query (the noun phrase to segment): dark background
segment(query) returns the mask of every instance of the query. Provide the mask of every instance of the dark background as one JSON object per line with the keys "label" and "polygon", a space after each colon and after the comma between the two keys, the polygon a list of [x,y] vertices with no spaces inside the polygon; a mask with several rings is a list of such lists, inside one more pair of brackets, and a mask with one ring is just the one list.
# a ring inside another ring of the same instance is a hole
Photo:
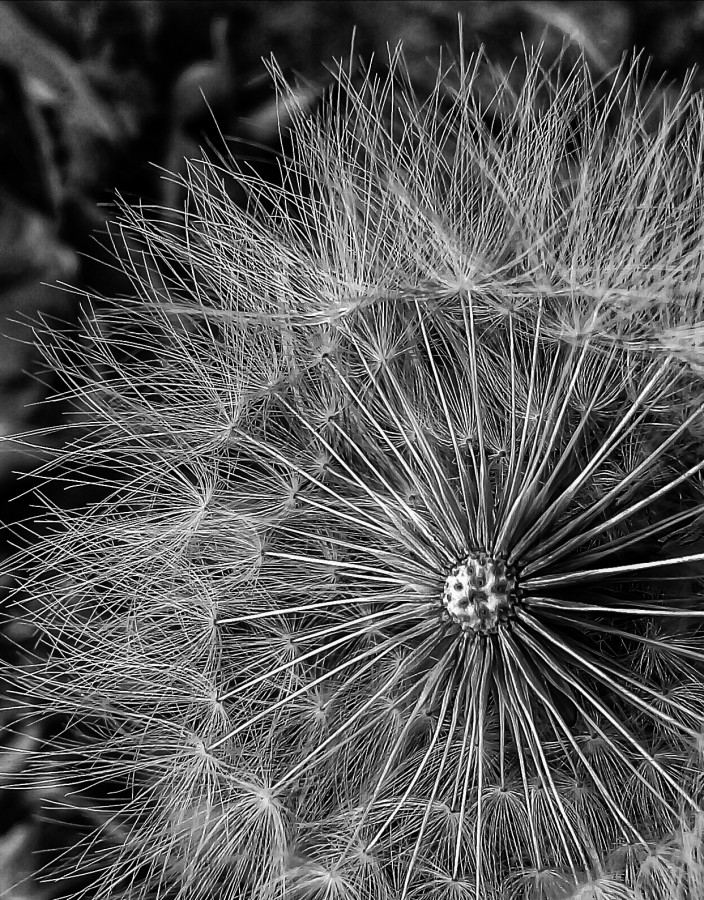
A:
{"label": "dark background", "polygon": [[[115,297],[129,289],[111,255],[106,234],[116,191],[130,202],[156,203],[177,210],[184,199],[162,171],[181,171],[183,157],[200,157],[201,147],[225,141],[233,155],[256,159],[264,171],[279,143],[272,86],[263,60],[273,56],[290,79],[304,79],[321,94],[330,81],[329,66],[349,56],[354,30],[354,54],[381,59],[401,40],[411,74],[421,87],[433,83],[439,46],[458,47],[458,14],[462,14],[462,40],[468,52],[484,45],[491,61],[507,69],[524,48],[544,40],[547,55],[557,55],[566,42],[583,52],[598,77],[635,49],[651,60],[646,78],[661,92],[676,91],[692,68],[704,62],[704,2],[593,2],[517,2],[513,0],[343,0],[339,2],[243,0],[0,0],[0,437],[0,522],[9,526],[32,514],[21,477],[50,455],[59,438],[49,434],[32,437],[33,450],[9,436],[61,422],[62,404],[36,405],[59,386],[56,374],[46,370],[27,322],[44,316],[66,329],[76,323],[83,293]],[[39,747],[42,727],[27,720],[17,721],[9,702],[0,703],[0,896],[6,900],[36,900],[61,896],[57,886],[40,886],[30,877],[44,848],[58,842],[71,843],[71,829],[82,827],[67,814],[54,811],[40,791],[5,789],[24,762],[20,750]],[[4,687],[2,668],[17,662],[33,638],[13,615],[11,601],[0,599],[0,698]],[[9,529],[0,531],[0,566],[10,551]],[[694,71],[693,87],[702,87],[704,73]],[[76,291],[56,288],[61,281]]]}

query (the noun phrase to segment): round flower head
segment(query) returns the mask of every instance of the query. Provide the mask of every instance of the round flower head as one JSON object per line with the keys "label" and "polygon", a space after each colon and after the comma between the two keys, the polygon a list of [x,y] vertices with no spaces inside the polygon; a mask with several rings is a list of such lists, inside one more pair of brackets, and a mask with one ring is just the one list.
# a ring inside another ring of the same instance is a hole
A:
{"label": "round flower head", "polygon": [[[83,511],[55,513],[56,529],[21,561],[34,567],[23,587],[27,615],[43,635],[44,657],[24,676],[36,701],[59,721],[31,776],[95,826],[65,866],[86,876],[91,897],[259,900],[435,900],[691,898],[701,884],[702,734],[704,655],[702,390],[696,377],[702,277],[702,99],[697,95],[651,109],[633,70],[624,69],[595,86],[582,62],[545,72],[538,54],[527,59],[525,81],[516,91],[478,57],[441,71],[429,97],[414,95],[398,52],[385,76],[339,74],[332,100],[314,117],[293,114],[291,157],[282,162],[277,188],[232,164],[192,163],[182,228],[130,208],[123,215],[135,298],[97,305],[79,342],[43,336],[47,357],[65,376],[84,413],[83,433],[49,477],[89,470],[105,498]],[[277,75],[282,106],[296,97]],[[233,185],[248,198],[242,209],[229,198]]]}

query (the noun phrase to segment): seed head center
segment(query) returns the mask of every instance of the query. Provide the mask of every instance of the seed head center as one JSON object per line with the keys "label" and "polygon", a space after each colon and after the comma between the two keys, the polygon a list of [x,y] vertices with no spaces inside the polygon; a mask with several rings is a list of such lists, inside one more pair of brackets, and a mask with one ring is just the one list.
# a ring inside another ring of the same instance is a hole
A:
{"label": "seed head center", "polygon": [[446,579],[443,594],[443,603],[448,617],[464,631],[485,635],[497,633],[500,625],[508,620],[516,600],[517,581],[514,572],[501,557],[492,557],[481,550],[469,555],[466,559],[454,567]]}

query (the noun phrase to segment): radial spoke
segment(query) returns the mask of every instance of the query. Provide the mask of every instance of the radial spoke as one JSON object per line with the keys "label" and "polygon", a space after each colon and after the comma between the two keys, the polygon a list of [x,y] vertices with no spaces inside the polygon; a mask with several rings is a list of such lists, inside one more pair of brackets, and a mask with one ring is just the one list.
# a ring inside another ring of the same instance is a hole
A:
{"label": "radial spoke", "polygon": [[[509,366],[511,399],[510,414],[510,441],[508,465],[505,482],[506,486],[511,485],[516,477],[517,420],[516,395],[516,341],[514,321],[514,316],[509,315],[509,353],[510,359]],[[504,489],[500,494],[500,500],[497,512],[497,521],[501,523],[505,520],[509,503],[510,490]],[[497,545],[498,534],[495,533],[491,549],[493,554],[499,552]]]}
{"label": "radial spoke", "polygon": [[477,535],[480,546],[488,547],[493,536],[493,494],[489,478],[484,431],[484,412],[480,404],[481,390],[477,369],[477,346],[471,294],[469,300],[469,311],[462,292],[460,297],[468,356],[470,378],[472,383],[471,396],[476,421],[479,455],[479,464],[478,468],[472,452],[472,461],[477,481],[478,503],[477,515],[478,523]]}
{"label": "radial spoke", "polygon": [[498,551],[502,553],[514,526],[515,519],[519,517],[522,507],[520,499],[519,481],[522,475],[529,429],[529,424],[539,365],[539,345],[540,331],[544,309],[542,296],[539,300],[538,311],[534,331],[530,369],[529,383],[526,404],[521,431],[520,442],[511,479],[507,483],[503,492],[506,501],[505,512],[494,543]]}
{"label": "radial spoke", "polygon": [[[341,631],[347,632],[343,636],[335,640],[315,647],[311,650],[296,656],[295,658],[267,671],[221,696],[220,702],[228,701],[272,677],[296,666],[305,661],[327,652],[347,642],[355,640],[369,633],[380,625],[389,625],[406,621],[407,617],[405,613],[394,615],[389,611],[383,611],[354,618],[353,622],[345,622],[311,633],[304,633],[303,638],[308,640],[324,636]],[[371,628],[359,628],[355,630],[349,630],[351,626],[356,626],[361,622],[368,621],[382,619],[381,623],[374,621]]]}
{"label": "radial spoke", "polygon": [[[610,674],[655,699],[686,714],[696,721],[698,717],[696,711],[687,709],[675,700],[670,699],[648,685],[633,678],[622,668],[617,664],[610,665],[603,659],[598,658],[583,649],[579,658],[591,664],[602,673]],[[629,695],[627,691],[616,682],[606,681],[603,675],[598,675],[599,679],[608,686],[630,696],[631,702],[637,705],[653,719],[657,719],[669,725],[676,725],[682,733],[686,733],[689,737],[696,738],[700,735],[700,731],[688,728],[682,723],[652,705],[647,703],[636,695]],[[637,697],[637,704],[633,698]]]}
{"label": "radial spoke", "polygon": [[[634,836],[646,847],[646,841],[634,825],[620,810],[620,804],[614,797],[589,761],[572,734],[572,730],[566,722],[545,689],[539,682],[517,645],[506,637],[507,643],[511,644],[510,650],[517,665],[530,688],[537,696],[556,722],[599,790],[602,797],[619,820],[623,829],[622,833],[628,841]],[[585,713],[580,703],[570,696],[571,702],[575,703],[579,712]],[[555,681],[551,682],[559,689]],[[547,669],[545,675],[549,674]]]}
{"label": "radial spoke", "polygon": [[[568,683],[584,697],[626,740],[647,763],[665,779],[672,788],[694,809],[698,809],[698,804],[684,790],[659,764],[654,758],[619,721],[615,714],[604,705],[593,693],[588,690],[560,664],[554,654],[550,656],[526,629],[520,628],[520,637],[527,643]],[[649,786],[652,792],[668,811],[674,812],[665,799],[653,788]],[[592,669],[579,655],[572,652],[579,663],[584,665],[588,670]],[[558,641],[552,641],[563,649],[567,649]],[[643,783],[648,784],[646,780],[641,777]],[[673,721],[681,728],[681,723]],[[598,675],[598,671],[593,674]]]}
{"label": "radial spoke", "polygon": [[[334,499],[336,503],[332,505],[328,505],[315,501],[311,498],[304,495],[299,496],[300,501],[322,511],[329,516],[351,522],[360,528],[366,529],[387,539],[396,537],[395,533],[378,525],[374,519],[355,503],[334,490],[271,446],[242,430],[237,430],[238,436],[291,469]],[[355,516],[343,513],[337,504],[344,506],[354,511]]]}
{"label": "radial spoke", "polygon": [[531,805],[526,762],[523,744],[523,733],[522,726],[513,703],[506,676],[506,665],[502,654],[497,654],[497,672],[495,676],[495,682],[503,707],[507,712],[514,740],[514,746],[517,753],[526,810],[528,814],[527,819],[532,847],[534,865],[539,869],[542,865],[542,854],[540,850],[540,844],[533,817],[530,813]]}
{"label": "radial spoke", "polygon": [[[444,575],[445,569],[438,565],[430,566],[425,562],[419,563],[415,560],[416,570],[412,569],[414,562],[410,552],[402,557],[398,556],[390,560],[391,552],[374,547],[369,543],[365,545],[334,537],[332,535],[306,531],[300,527],[275,523],[270,527],[277,532],[287,532],[298,537],[309,538],[319,542],[323,545],[329,544],[361,554],[373,556],[383,561],[394,561],[399,565],[403,562],[406,571],[412,571],[413,579],[424,579],[429,582],[433,581],[428,574],[428,568],[439,575]],[[333,567],[337,563],[333,560],[329,564]],[[444,554],[450,559],[449,554]]]}
{"label": "radial spoke", "polygon": [[[408,715],[405,723],[388,754],[381,772],[376,780],[376,784],[371,796],[365,805],[365,809],[352,837],[347,847],[352,846],[368,818],[375,802],[384,786],[387,777],[411,729],[416,722],[417,715],[430,696],[435,693],[446,672],[447,665],[451,662],[452,656],[456,651],[456,647],[451,646],[428,674],[425,679],[420,693],[413,708]],[[416,690],[416,685],[412,685],[401,697],[405,698]],[[395,811],[377,834],[379,836],[395,816]],[[367,843],[366,850],[371,849],[371,843]]]}
{"label": "radial spoke", "polygon": [[688,728],[672,717],[648,703],[618,682],[609,677],[609,673],[615,675],[625,683],[633,686],[651,695],[660,696],[657,692],[621,671],[609,665],[603,660],[598,660],[586,651],[577,652],[538,620],[524,613],[519,613],[520,618],[531,625],[541,636],[547,639],[557,646],[566,654],[578,661],[579,665],[590,671],[592,675],[608,687],[627,699],[635,706],[651,716],[668,724],[677,726],[682,732],[695,739],[699,738],[700,732]]}
{"label": "radial spoke", "polygon": [[415,773],[409,780],[401,797],[396,803],[390,813],[366,846],[366,851],[370,851],[379,841],[388,827],[392,824],[400,810],[407,801],[413,789],[420,778],[440,736],[441,726],[447,711],[447,690],[444,695],[443,705],[441,709],[442,720],[438,720],[429,744],[424,753]]}
{"label": "radial spoke", "polygon": [[[399,680],[404,677],[404,672],[392,674],[365,704],[363,708],[359,708],[340,726],[335,730],[334,735],[317,745],[296,768],[287,774],[280,783],[282,785],[293,779],[307,768],[311,767],[314,763],[319,766],[331,757],[339,754],[341,750],[363,735],[374,730],[379,723],[388,717],[388,711],[383,709],[375,714],[369,719],[354,729],[350,727],[379,699]],[[411,685],[394,699],[398,702],[402,702],[411,697],[417,689],[416,685]],[[336,698],[340,692],[345,689],[346,685],[333,692],[332,699]],[[396,746],[402,747],[397,738],[391,748],[392,752]],[[431,682],[431,688],[435,688],[435,682]],[[354,840],[350,839],[349,848]],[[371,667],[367,665],[366,670]]]}
{"label": "radial spoke", "polygon": [[[631,495],[641,482],[641,476],[687,428],[702,413],[700,409],[693,414],[639,464],[601,498],[553,534],[541,545],[525,556],[531,571],[543,568],[590,540],[602,534],[654,502],[693,476],[704,468],[704,460],[692,466],[670,482],[606,520],[585,531],[580,529],[610,505],[625,488],[630,488],[620,499],[621,504]],[[541,517],[547,521],[562,512],[577,491],[571,484]],[[524,542],[512,549],[512,556],[517,558],[528,545]],[[591,468],[597,453],[586,466]],[[565,543],[559,544],[565,537],[569,538]]]}
{"label": "radial spoke", "polygon": [[[577,552],[570,560],[571,566],[581,567],[595,560],[598,561],[627,548],[649,540],[664,532],[671,534],[676,526],[680,526],[690,520],[700,518],[704,513],[704,502],[694,507],[661,519],[656,522],[616,537],[609,536],[606,541],[593,550],[585,552]],[[543,564],[540,559],[536,559],[534,563],[528,563],[521,568],[526,577],[542,568]]]}
{"label": "radial spoke", "polygon": [[[455,767],[455,775],[450,809],[455,809],[458,797],[461,797],[459,815],[458,828],[453,861],[453,878],[457,878],[462,837],[469,794],[469,783],[478,725],[478,717],[475,713],[474,707],[482,702],[482,690],[474,691],[470,685],[477,665],[477,655],[484,663],[484,654],[480,642],[475,640],[470,643],[469,655],[464,664],[463,681],[456,700],[457,704],[464,702],[464,724],[459,759]],[[481,866],[480,856],[476,856],[476,865]],[[484,684],[481,675],[480,686]],[[482,672],[487,671],[484,665]]]}
{"label": "radial spoke", "polygon": [[[467,540],[461,526],[466,523],[467,519],[466,515],[462,514],[457,505],[456,492],[441,464],[437,454],[430,446],[420,427],[416,432],[416,438],[426,456],[435,476],[438,492],[439,509],[441,517],[440,521],[446,542],[452,537],[455,542],[452,549],[455,554],[466,547]],[[394,376],[390,375],[390,379],[394,384],[402,397],[404,408],[408,408],[408,400],[399,387]]]}
{"label": "radial spoke", "polygon": [[415,438],[424,456],[420,455],[414,441],[408,438],[396,410],[379,383],[378,377],[372,372],[362,352],[358,349],[360,359],[388,413],[401,434],[410,453],[426,477],[432,472],[432,479],[428,477],[428,486],[432,487],[430,483],[434,479],[436,487],[433,491],[434,502],[438,513],[433,513],[439,525],[446,529],[446,517],[447,509],[453,506],[451,486],[433,451],[429,446],[417,421],[417,416],[406,395],[406,390],[401,387],[391,371],[386,372],[388,379],[395,391],[395,398],[405,414],[415,423]]}
{"label": "radial spoke", "polygon": [[[407,642],[410,638],[416,635],[422,635],[427,626],[423,625],[410,630],[398,640],[388,640],[383,649],[372,647],[344,661],[296,690],[280,700],[267,706],[259,713],[255,714],[247,720],[210,745],[210,750],[214,749],[230,740],[243,731],[251,727],[254,723],[284,707],[297,697],[370,656],[374,656],[373,663],[375,664],[393,650]],[[365,668],[359,668],[349,678],[347,684],[360,677]],[[346,636],[331,644],[341,643],[343,639],[348,641],[352,636]],[[234,692],[227,696],[232,696]]]}
{"label": "radial spoke", "polygon": [[[612,634],[625,640],[635,642],[661,652],[665,649],[670,653],[704,663],[704,652],[679,644],[675,641],[668,641],[664,648],[662,641],[619,628],[597,621],[591,621],[586,618],[564,615],[558,611],[552,611],[546,607],[541,614],[549,616],[559,623],[566,623],[578,629],[586,629],[601,633]],[[681,614],[676,610],[672,610],[671,614],[679,619]],[[637,610],[619,609],[618,612],[640,612]],[[701,612],[699,616],[704,616]]]}
{"label": "radial spoke", "polygon": [[[217,619],[217,625],[224,625],[245,624],[255,621],[264,620],[304,612],[315,612],[321,610],[338,607],[349,609],[352,604],[359,603],[379,603],[386,602],[396,604],[410,604],[419,605],[416,599],[399,597],[397,592],[381,593],[377,593],[368,595],[339,597],[328,600],[317,601],[311,604],[304,604],[288,607],[279,607],[246,614],[239,616],[230,616]],[[404,615],[408,616],[407,610]]]}
{"label": "radial spoke", "polygon": [[[460,757],[456,767],[451,807],[455,808],[458,796],[461,796],[458,827],[453,860],[453,879],[458,877],[462,837],[470,791],[470,779],[476,773],[473,764],[475,752],[482,753],[484,748],[480,744],[480,725],[483,721],[484,715],[482,709],[487,699],[491,669],[484,642],[475,640],[471,642],[470,657],[465,666],[465,672],[470,689],[465,691],[464,703],[465,724],[464,724]],[[476,848],[475,863],[478,875],[482,865],[480,849]],[[482,667],[478,675],[478,688],[472,683],[478,667]]]}
{"label": "radial spoke", "polygon": [[[400,900],[406,900],[411,881],[429,818],[438,792],[452,742],[457,726],[459,714],[459,708],[457,705],[453,708],[448,733],[445,740],[445,745],[436,776],[430,794],[425,803],[425,809],[418,836],[415,843],[402,888]],[[451,678],[446,685],[435,731],[438,737],[446,716],[448,708],[451,702],[455,679]]]}
{"label": "radial spoke", "polygon": [[[545,789],[545,796],[557,820],[562,819],[581,857],[584,868],[588,870],[590,862],[584,853],[584,849],[573,827],[553,779],[535,723],[532,709],[525,682],[517,676],[508,660],[509,655],[515,663],[507,635],[501,632],[499,636],[514,698],[514,708],[523,721],[523,728],[541,783]],[[572,870],[573,876],[577,880],[577,869],[565,834],[562,828],[558,826],[559,836]]]}
{"label": "radial spoke", "polygon": [[[543,609],[549,612],[563,610],[576,613],[620,614],[659,618],[704,618],[704,610],[691,610],[668,606],[660,606],[655,603],[644,606],[640,606],[624,597],[623,605],[610,606],[606,603],[584,603],[576,601],[557,599],[536,595],[529,595],[521,599],[523,604],[530,609]],[[685,602],[691,598],[683,598]]]}
{"label": "radial spoke", "polygon": [[[358,394],[330,360],[331,366],[344,385],[346,390],[353,398],[365,417],[371,422],[375,430],[385,442],[417,491],[423,497],[426,486],[419,477],[417,470],[410,466],[383,428]],[[417,512],[402,501],[403,508],[409,510],[410,515],[428,541],[442,557],[447,559],[451,558],[446,548],[433,533]],[[439,525],[443,525],[444,519],[433,511],[432,504],[425,502],[426,507]],[[439,498],[434,494],[433,500],[436,505]]]}
{"label": "radial spoke", "polygon": [[[484,648],[483,663],[478,690],[479,697],[477,718],[477,811],[475,827],[475,865],[476,869],[475,884],[476,896],[480,896],[483,871],[483,864],[481,854],[481,826],[483,817],[484,759],[484,744],[485,720],[491,676],[493,668],[494,647],[490,641]],[[466,780],[463,791],[463,803],[466,803],[468,793]],[[454,867],[458,862],[459,843],[455,850]],[[461,820],[463,822],[465,812],[463,808]]]}
{"label": "radial spoke", "polygon": [[[434,355],[428,336],[427,331],[420,308],[418,298],[414,296],[414,302],[418,320],[421,330],[426,351],[427,352],[435,383],[452,444],[458,471],[464,507],[464,515],[470,524],[475,510],[475,505],[468,492],[467,488],[468,480],[465,474],[465,465],[460,454],[455,427],[452,421],[445,392],[437,368]],[[474,534],[464,534],[460,527],[460,537],[466,543],[469,539],[472,543]],[[478,513],[481,515],[481,505]]]}
{"label": "radial spoke", "polygon": [[[298,762],[278,783],[278,788],[290,782],[296,775],[307,768],[314,757],[318,756],[326,747],[331,746],[331,750],[324,757],[338,753],[344,742],[338,742],[337,738],[346,731],[381,697],[398,681],[404,677],[406,672],[402,670],[392,673],[382,686],[349,716],[342,725],[333,732],[310,753],[307,758]],[[423,654],[431,652],[439,641],[437,634],[432,634],[413,651],[409,655],[406,661],[415,658],[423,659]],[[335,692],[334,697],[338,695],[341,690],[346,690],[349,684],[359,678],[375,665],[382,656],[386,655],[387,649],[383,652],[359,669],[355,671],[342,688]],[[417,686],[413,685],[403,692],[399,699],[404,699],[415,691]],[[396,641],[388,648],[389,652],[401,645],[404,641]],[[431,689],[436,685],[428,678]],[[363,725],[362,731],[366,730]],[[351,734],[350,739],[355,735]]]}
{"label": "radial spoke", "polygon": [[[536,575],[527,578],[521,585],[527,590],[550,587],[562,587],[569,584],[599,580],[609,577],[623,575],[632,575],[637,576],[640,572],[672,565],[681,565],[687,563],[704,561],[704,552],[665,559],[646,561],[618,566],[597,568],[551,575]],[[691,579],[691,574],[681,576],[682,580]],[[700,464],[704,468],[704,461]]]}
{"label": "radial spoke", "polygon": [[[552,398],[551,404],[545,416],[540,443],[538,447],[538,429],[531,453],[531,463],[523,475],[521,494],[524,506],[526,497],[536,509],[544,509],[554,484],[571,455],[583,432],[589,425],[589,415],[598,398],[596,390],[580,421],[572,433],[557,462],[551,461],[551,454],[565,428],[565,421],[571,399],[577,385],[590,346],[588,338],[582,346],[578,360],[573,361],[574,348],[570,349],[569,359],[563,363],[562,372],[557,384],[551,388],[553,373],[560,356],[556,354],[548,385]],[[552,520],[553,516],[541,516],[511,549],[517,554]],[[541,478],[547,466],[551,466],[550,475],[535,494],[536,486],[540,485]],[[608,376],[608,364],[604,364],[601,378],[600,387]],[[595,322],[599,310],[598,305],[592,313]],[[564,391],[564,383],[569,376],[569,383]]]}
{"label": "radial spoke", "polygon": [[[534,502],[537,509],[545,509],[554,486],[582,436],[592,423],[590,416],[599,399],[599,393],[610,374],[610,365],[614,358],[616,351],[615,347],[611,347],[607,360],[603,362],[600,378],[592,393],[591,397],[576,426],[572,429],[569,440],[561,452],[560,459],[551,466],[550,474],[536,496]],[[550,447],[556,443],[560,429],[564,427],[564,421],[569,401],[576,386],[589,344],[587,340],[583,346],[583,353],[579,360],[569,386],[558,420],[555,425]],[[534,476],[538,479],[551,460],[545,451],[540,467]],[[532,540],[531,534],[538,533],[541,527],[538,520],[530,532],[522,537],[521,542]],[[593,313],[596,318],[598,307]],[[571,367],[566,363],[566,369]]]}
{"label": "radial spoke", "polygon": [[[408,529],[401,515],[390,507],[380,492],[369,486],[322,435],[319,430],[314,428],[296,409],[283,398],[279,398],[281,403],[295,419],[301,423],[317,441],[321,443],[348,475],[351,483],[361,489],[382,512],[400,535],[403,535],[404,542],[413,547],[424,556],[426,551],[422,544],[418,544],[413,534]],[[338,423],[331,421],[330,426],[338,433],[374,476],[402,507],[407,517],[412,521],[416,521],[420,518],[406,503],[360,446]],[[337,472],[337,478],[341,477]]]}
{"label": "radial spoke", "polygon": [[373,573],[375,577],[370,574],[368,580],[397,583],[399,579],[399,572],[393,572],[363,563],[354,563],[343,560],[330,560],[324,556],[290,553],[267,549],[266,556],[270,558],[302,562],[309,564],[318,565],[329,568],[333,567],[341,569],[347,569],[357,572]]}

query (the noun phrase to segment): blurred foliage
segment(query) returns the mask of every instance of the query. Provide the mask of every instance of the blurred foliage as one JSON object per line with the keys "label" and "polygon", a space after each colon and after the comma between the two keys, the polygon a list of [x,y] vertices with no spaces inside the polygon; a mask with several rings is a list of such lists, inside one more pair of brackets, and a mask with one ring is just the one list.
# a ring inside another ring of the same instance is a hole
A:
{"label": "blurred foliage", "polygon": [[[273,55],[288,77],[298,77],[312,109],[329,82],[328,66],[350,55],[382,59],[402,40],[411,75],[421,91],[435,79],[439,47],[456,48],[460,16],[466,53],[485,45],[489,59],[520,79],[520,66],[510,69],[525,47],[543,41],[548,59],[568,43],[585,54],[598,78],[634,48],[652,60],[646,78],[666,94],[668,77],[681,83],[704,51],[704,2],[625,2],[618,0],[563,2],[512,0],[340,0],[282,0],[8,0],[0,3],[0,421],[0,435],[6,436],[61,423],[62,404],[35,405],[58,385],[55,373],[44,371],[29,322],[44,319],[55,327],[74,328],[80,315],[82,290],[98,296],[130,293],[125,274],[109,264],[113,250],[106,231],[116,190],[128,201],[155,204],[177,211],[184,199],[163,171],[182,172],[184,157],[199,156],[205,146],[221,147],[224,135],[229,151],[273,176],[280,140],[273,86],[263,61]],[[32,854],[71,837],[82,824],[61,811],[61,798],[34,791],[8,792],[3,786],[21,763],[21,751],[33,748],[42,736],[7,705],[0,707],[0,895],[11,900],[61,896],[57,887],[37,885],[32,878]],[[16,471],[30,470],[57,447],[58,434],[43,430],[28,441],[5,441],[0,447],[0,473],[6,525],[30,514]],[[32,640],[5,609],[0,637],[0,661],[15,662],[29,649]],[[694,73],[692,86],[701,87],[703,75]],[[72,287],[57,290],[56,281]]]}

